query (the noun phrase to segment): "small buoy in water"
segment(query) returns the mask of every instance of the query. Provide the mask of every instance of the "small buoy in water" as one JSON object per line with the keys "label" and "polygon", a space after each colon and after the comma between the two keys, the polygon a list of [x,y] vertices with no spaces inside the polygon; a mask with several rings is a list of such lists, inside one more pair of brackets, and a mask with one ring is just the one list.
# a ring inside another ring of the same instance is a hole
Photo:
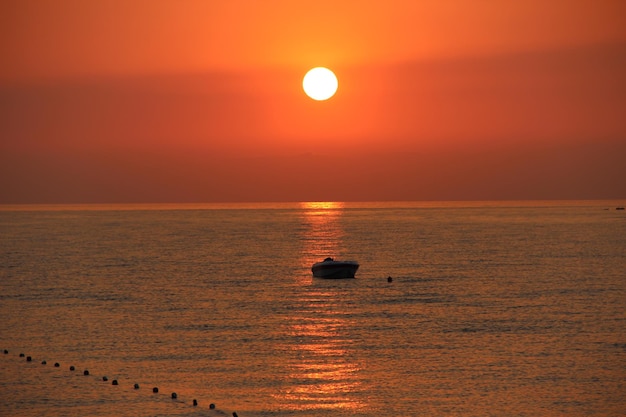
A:
{"label": "small buoy in water", "polygon": [[117,386],[118,385],[118,381],[117,380],[113,380],[112,382],[112,386],[113,385]]}
{"label": "small buoy in water", "polygon": [[9,352],[9,351],[5,349],[4,352],[4,354],[8,354]]}
{"label": "small buoy in water", "polygon": [[107,380],[108,382],[108,377],[107,376],[103,376],[102,379],[102,381],[106,382]]}
{"label": "small buoy in water", "polygon": [[390,276],[389,277],[388,275],[387,282],[391,283],[393,280],[394,279]]}
{"label": "small buoy in water", "polygon": [[152,393],[158,393],[159,391],[158,387],[154,387],[152,391],[154,392]]}
{"label": "small buoy in water", "polygon": [[172,400],[173,399],[176,399],[177,397],[177,395],[174,391],[171,395]]}
{"label": "small buoy in water", "polygon": [[20,357],[25,357],[25,354],[24,353],[20,353],[19,356]]}
{"label": "small buoy in water", "polygon": [[139,389],[140,387],[138,383],[135,383],[134,385],[134,389]]}
{"label": "small buoy in water", "polygon": [[215,404],[213,403],[212,402],[209,406],[210,409],[215,409]]}
{"label": "small buoy in water", "polygon": [[54,365],[54,367],[60,367],[60,365],[57,361]]}
{"label": "small buoy in water", "polygon": [[193,406],[197,406],[198,404],[197,400],[195,398],[193,401]]}
{"label": "small buoy in water", "polygon": [[27,362],[31,362],[32,361],[32,357],[30,356],[29,355],[26,359]]}
{"label": "small buoy in water", "polygon": [[85,370],[83,374],[86,376],[90,375],[89,374],[89,371],[87,370]]}
{"label": "small buoy in water", "polygon": [[238,416],[236,412],[234,412],[232,413],[233,417],[238,417]]}
{"label": "small buoy in water", "polygon": [[47,364],[46,360],[44,360],[40,363],[43,365],[46,365]]}
{"label": "small buoy in water", "polygon": [[76,370],[75,369],[75,367],[74,366],[70,366],[69,370],[72,371]]}

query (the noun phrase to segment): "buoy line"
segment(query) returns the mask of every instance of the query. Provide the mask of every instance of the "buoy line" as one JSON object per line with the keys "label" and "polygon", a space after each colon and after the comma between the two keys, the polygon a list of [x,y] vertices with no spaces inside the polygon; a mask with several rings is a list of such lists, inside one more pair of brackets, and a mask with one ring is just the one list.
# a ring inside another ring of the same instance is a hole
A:
{"label": "buoy line", "polygon": [[[27,362],[33,362],[33,357],[20,352],[18,357],[23,359]],[[214,403],[209,403],[209,409],[214,410],[221,414],[224,412],[217,409]],[[178,395],[176,392],[172,392],[170,396],[172,400],[176,400],[178,402],[184,402],[178,400]],[[199,407],[199,401],[194,398],[190,404],[194,407]],[[118,379],[113,379],[110,385],[115,386],[120,386]],[[160,389],[156,386],[152,388],[152,394],[158,394]],[[97,380],[104,382],[108,382],[109,380],[107,376],[103,376]],[[71,373],[76,371],[76,366],[70,365],[68,369]],[[83,372],[83,376],[90,376],[91,372],[86,368]],[[141,386],[137,383],[133,383],[134,390],[139,390]],[[10,352],[8,349],[3,349],[3,356],[8,356]],[[54,368],[60,368],[61,366],[59,362],[54,362]],[[42,365],[47,365],[47,360],[43,359],[40,363]],[[232,412],[232,417],[238,417],[237,412]]]}

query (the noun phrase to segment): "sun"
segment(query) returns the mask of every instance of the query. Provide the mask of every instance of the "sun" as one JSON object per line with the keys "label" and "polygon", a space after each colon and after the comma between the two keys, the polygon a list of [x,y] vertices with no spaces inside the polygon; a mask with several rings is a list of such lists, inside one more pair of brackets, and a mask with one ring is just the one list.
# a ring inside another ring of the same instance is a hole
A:
{"label": "sun", "polygon": [[308,71],[304,77],[302,83],[305,93],[312,99],[320,101],[326,100],[332,97],[335,93],[338,87],[338,82],[337,78],[333,72],[327,68],[323,67],[315,67]]}

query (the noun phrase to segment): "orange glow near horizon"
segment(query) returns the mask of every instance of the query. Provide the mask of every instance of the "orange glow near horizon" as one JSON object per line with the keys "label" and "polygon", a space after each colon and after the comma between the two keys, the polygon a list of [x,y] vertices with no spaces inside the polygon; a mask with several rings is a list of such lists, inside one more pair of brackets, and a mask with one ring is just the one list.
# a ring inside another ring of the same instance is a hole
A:
{"label": "orange glow near horizon", "polygon": [[[170,0],[146,5],[118,0],[104,2],[11,0],[0,4],[0,47],[4,59],[0,71],[0,199],[0,203],[285,201],[320,200],[553,199],[618,198],[626,194],[619,157],[626,151],[626,86],[623,75],[626,71],[626,2],[610,1],[531,0],[514,4],[463,0],[317,1],[313,4],[281,0],[258,2],[188,0],[182,8]],[[302,94],[302,76],[308,69],[321,64],[329,66],[340,80],[340,90],[329,100],[319,103]]]}
{"label": "orange glow near horizon", "polygon": [[312,211],[312,214],[328,214],[328,210],[340,210],[345,208],[345,202],[300,202],[299,204],[303,209]]}

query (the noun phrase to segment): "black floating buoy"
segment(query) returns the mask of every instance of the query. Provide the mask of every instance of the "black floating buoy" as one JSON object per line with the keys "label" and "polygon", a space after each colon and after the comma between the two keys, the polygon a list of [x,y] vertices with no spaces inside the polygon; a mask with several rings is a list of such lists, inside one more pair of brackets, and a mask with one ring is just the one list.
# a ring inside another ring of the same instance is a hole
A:
{"label": "black floating buoy", "polygon": [[195,399],[193,399],[193,406],[197,406],[198,404],[197,400]]}
{"label": "black floating buoy", "polygon": [[47,364],[46,360],[44,360],[40,363],[43,365],[46,365]]}
{"label": "black floating buoy", "polygon": [[236,412],[234,412],[232,413],[233,417],[238,417],[238,416]]}
{"label": "black floating buoy", "polygon": [[20,353],[19,356],[20,357],[25,357],[25,354],[24,353]]}
{"label": "black floating buoy", "polygon": [[138,383],[135,383],[134,385],[134,389],[139,389],[140,387]]}
{"label": "black floating buoy", "polygon": [[107,376],[103,376],[102,379],[102,381],[106,381],[104,382],[108,381],[108,377]]}
{"label": "black floating buoy", "polygon": [[32,357],[30,356],[29,355],[26,359],[27,362],[31,362],[32,361]]}
{"label": "black floating buoy", "polygon": [[387,282],[391,283],[393,280],[394,279],[390,276],[389,277],[388,275]]}
{"label": "black floating buoy", "polygon": [[89,371],[87,370],[85,370],[83,374],[86,376],[90,375],[89,374]]}
{"label": "black floating buoy", "polygon": [[159,391],[158,387],[155,387],[152,389],[153,393],[158,393]]}
{"label": "black floating buoy", "polygon": [[4,352],[4,354],[8,354],[9,352],[9,351],[5,349]]}
{"label": "black floating buoy", "polygon": [[171,398],[173,399],[177,399],[177,395],[176,392],[174,392],[171,394]]}
{"label": "black floating buoy", "polygon": [[70,366],[69,370],[72,371],[76,370],[75,369],[75,367],[74,366]]}
{"label": "black floating buoy", "polygon": [[112,386],[113,385],[117,386],[118,385],[118,381],[117,380],[113,380],[112,382]]}
{"label": "black floating buoy", "polygon": [[215,404],[213,403],[212,402],[209,406],[210,409],[215,409]]}
{"label": "black floating buoy", "polygon": [[60,367],[60,365],[57,361],[54,365],[54,367]]}

